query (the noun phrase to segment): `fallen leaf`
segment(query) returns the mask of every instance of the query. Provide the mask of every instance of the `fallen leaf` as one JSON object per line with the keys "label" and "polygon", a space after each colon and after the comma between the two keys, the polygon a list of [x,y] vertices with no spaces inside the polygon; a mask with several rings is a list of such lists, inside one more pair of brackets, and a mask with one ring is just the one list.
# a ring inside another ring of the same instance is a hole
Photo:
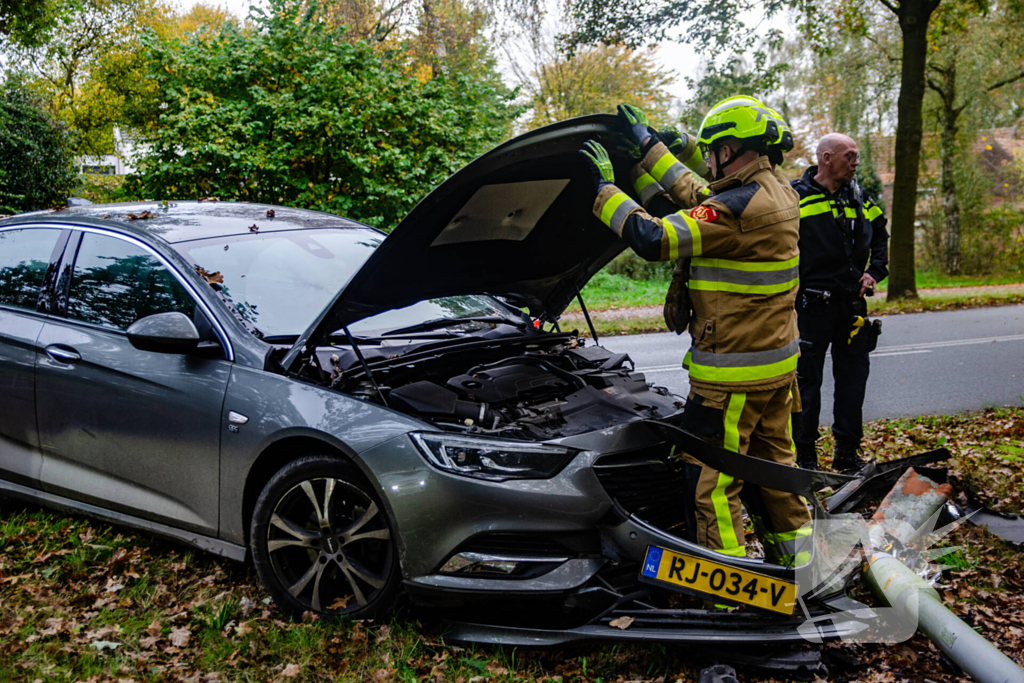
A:
{"label": "fallen leaf", "polygon": [[266,211],[266,216],[269,218],[274,218],[275,216],[275,211],[274,209],[270,209]]}
{"label": "fallen leaf", "polygon": [[254,233],[259,231],[259,227],[257,224],[253,224],[248,228],[250,232],[254,232]]}
{"label": "fallen leaf", "polygon": [[623,630],[627,629],[635,620],[633,617],[624,616],[609,622],[609,625]]}
{"label": "fallen leaf", "polygon": [[209,272],[199,266],[195,267],[197,273],[209,284],[222,284],[224,281],[221,271]]}
{"label": "fallen leaf", "polygon": [[159,638],[155,636],[148,636],[140,639],[139,642],[140,646],[144,649],[150,649],[154,648]]}
{"label": "fallen leaf", "polygon": [[169,639],[172,645],[180,648],[187,647],[190,637],[190,631],[188,628],[176,627],[171,630],[169,637]]}
{"label": "fallen leaf", "polygon": [[328,609],[334,610],[345,609],[352,597],[351,595],[342,598],[340,597],[335,599],[329,606],[328,604]]}
{"label": "fallen leaf", "polygon": [[90,647],[97,650],[101,651],[106,649],[113,650],[119,647],[122,644],[118,642],[97,640],[90,643]]}
{"label": "fallen leaf", "polygon": [[487,664],[487,671],[496,676],[507,675],[509,672],[509,670],[496,661],[492,661]]}
{"label": "fallen leaf", "polygon": [[282,673],[283,677],[293,678],[298,676],[301,672],[301,667],[296,663],[290,663],[286,665]]}

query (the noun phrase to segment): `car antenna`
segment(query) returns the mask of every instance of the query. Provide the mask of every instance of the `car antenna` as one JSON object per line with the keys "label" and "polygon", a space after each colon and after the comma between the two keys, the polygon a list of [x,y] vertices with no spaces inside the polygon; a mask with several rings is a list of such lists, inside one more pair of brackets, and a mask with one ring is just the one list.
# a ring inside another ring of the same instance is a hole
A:
{"label": "car antenna", "polygon": [[588,311],[583,300],[581,293],[577,286],[576,296],[581,308],[593,338],[595,345],[599,345],[598,335],[597,334]]}
{"label": "car antenna", "polygon": [[364,370],[385,407],[389,407],[387,400],[381,391],[365,359],[353,337],[350,333],[347,326],[344,326],[343,329],[349,342],[356,354]]}

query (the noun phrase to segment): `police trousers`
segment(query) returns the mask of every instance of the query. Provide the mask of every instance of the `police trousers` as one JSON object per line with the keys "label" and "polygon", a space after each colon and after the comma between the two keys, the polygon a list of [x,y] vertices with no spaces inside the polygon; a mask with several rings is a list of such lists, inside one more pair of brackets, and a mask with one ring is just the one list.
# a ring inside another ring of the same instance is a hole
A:
{"label": "police trousers", "polygon": [[866,309],[854,304],[851,297],[838,295],[826,303],[802,294],[797,301],[798,324],[800,336],[800,356],[797,370],[802,409],[794,440],[799,449],[811,449],[818,437],[824,364],[827,352],[831,348],[834,389],[832,430],[836,441],[854,448],[859,447],[863,434],[862,424],[863,420],[862,411],[869,371],[869,353],[878,339],[870,329],[863,329],[851,339],[851,320],[857,315],[866,315]]}
{"label": "police trousers", "polygon": [[[751,485],[702,464],[689,456],[684,456],[688,471],[688,480],[694,483],[695,532],[690,539],[726,555],[745,557],[745,535],[741,504],[747,508],[769,560],[790,566],[806,562],[809,556],[803,540],[811,536],[810,517],[806,502],[798,495]],[[731,393],[708,397],[692,393],[685,409],[681,426],[688,431],[736,452],[790,466],[795,465],[791,430],[796,388],[791,385],[771,390],[746,393]]]}

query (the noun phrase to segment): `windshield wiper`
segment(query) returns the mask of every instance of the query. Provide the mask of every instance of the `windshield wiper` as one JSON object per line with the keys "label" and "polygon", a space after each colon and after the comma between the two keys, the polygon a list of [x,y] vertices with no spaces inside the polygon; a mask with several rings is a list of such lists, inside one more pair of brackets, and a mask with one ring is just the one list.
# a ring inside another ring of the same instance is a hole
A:
{"label": "windshield wiper", "polygon": [[471,322],[511,325],[522,329],[527,326],[525,322],[512,320],[513,319],[497,316],[481,317],[441,318],[429,320],[413,325],[384,332],[379,336],[384,337],[431,330]]}

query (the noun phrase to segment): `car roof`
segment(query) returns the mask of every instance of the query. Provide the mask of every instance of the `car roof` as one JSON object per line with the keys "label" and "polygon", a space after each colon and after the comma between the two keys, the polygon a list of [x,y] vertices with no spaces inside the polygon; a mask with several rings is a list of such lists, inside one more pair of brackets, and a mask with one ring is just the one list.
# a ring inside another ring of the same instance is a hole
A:
{"label": "car roof", "polygon": [[44,219],[47,223],[54,219],[65,221],[85,220],[92,224],[114,222],[121,228],[128,227],[130,232],[137,232],[172,243],[217,237],[249,234],[254,224],[262,232],[319,228],[368,228],[357,222],[323,212],[257,203],[208,201],[182,201],[178,202],[139,202],[108,204],[98,204],[22,214],[0,221],[0,227],[26,219]]}

